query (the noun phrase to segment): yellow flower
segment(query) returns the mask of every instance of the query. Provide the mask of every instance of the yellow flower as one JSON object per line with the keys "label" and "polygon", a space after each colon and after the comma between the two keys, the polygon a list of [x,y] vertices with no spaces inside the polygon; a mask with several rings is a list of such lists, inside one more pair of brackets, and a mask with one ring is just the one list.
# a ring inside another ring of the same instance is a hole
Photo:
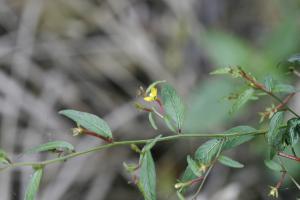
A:
{"label": "yellow flower", "polygon": [[145,97],[144,98],[145,101],[151,102],[156,100],[157,98],[157,88],[156,87],[152,87],[149,95]]}
{"label": "yellow flower", "polygon": [[268,195],[275,198],[278,198],[278,189],[276,187],[270,186],[270,190],[271,189]]}

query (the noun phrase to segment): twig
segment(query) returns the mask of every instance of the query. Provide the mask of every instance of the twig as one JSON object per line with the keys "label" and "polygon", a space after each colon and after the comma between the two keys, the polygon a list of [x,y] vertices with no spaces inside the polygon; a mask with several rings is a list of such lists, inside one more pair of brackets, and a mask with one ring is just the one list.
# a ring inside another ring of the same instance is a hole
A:
{"label": "twig", "polygon": [[[0,169],[0,172],[10,168],[14,168],[18,167],[29,166],[33,167],[40,166],[44,166],[52,164],[61,162],[72,158],[77,157],[88,154],[93,152],[97,152],[108,148],[120,146],[125,146],[133,144],[144,144],[153,141],[152,137],[151,139],[137,140],[130,140],[113,142],[111,143],[95,147],[84,151],[72,153],[68,154],[68,155],[53,159],[43,161],[33,162],[20,162],[14,163],[5,167],[5,168]],[[213,133],[195,134],[197,133],[192,134],[186,133],[175,135],[162,137],[157,140],[157,142],[169,141],[174,140],[186,138],[225,138],[242,136],[249,135],[261,135],[265,134],[268,130],[256,130],[258,131],[239,133],[231,133],[227,134],[221,133],[211,134]]]}
{"label": "twig", "polygon": [[263,117],[263,118],[267,117],[271,117],[270,115],[275,112],[279,110],[285,109],[284,108],[286,105],[295,94],[296,93],[292,93],[290,94],[280,103],[274,108],[261,113],[261,114]]}
{"label": "twig", "polygon": [[288,172],[284,170],[283,172],[282,170],[282,174],[280,179],[276,185],[276,188],[279,189],[282,185],[284,181],[285,177],[287,173]]}
{"label": "twig", "polygon": [[[296,116],[300,118],[300,116],[288,106],[287,106],[285,102],[283,101],[273,93],[272,92],[267,90],[264,85],[255,80],[255,79],[243,70],[244,69],[239,68],[239,72],[242,77],[249,82],[255,88],[260,90],[264,92],[273,98],[281,104],[283,105],[281,106],[285,106],[285,108]],[[291,95],[290,99],[292,97]]]}
{"label": "twig", "polygon": [[205,182],[212,169],[217,161],[219,156],[220,156],[220,152],[221,153],[224,142],[224,139],[223,139],[218,151],[218,152],[215,159],[214,159],[206,173],[198,189],[192,198],[193,200],[197,200],[196,199],[204,185]]}
{"label": "twig", "polygon": [[287,154],[282,152],[278,152],[278,155],[282,157],[288,158],[289,159],[294,160],[298,162],[300,162],[300,158],[292,155]]}

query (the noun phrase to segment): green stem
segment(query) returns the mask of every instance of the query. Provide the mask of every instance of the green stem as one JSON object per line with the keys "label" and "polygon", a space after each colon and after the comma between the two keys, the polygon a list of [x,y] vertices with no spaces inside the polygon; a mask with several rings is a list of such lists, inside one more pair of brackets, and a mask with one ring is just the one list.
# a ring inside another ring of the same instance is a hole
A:
{"label": "green stem", "polygon": [[295,151],[294,147],[291,147],[291,150],[294,156],[297,157],[296,151]]}
{"label": "green stem", "polygon": [[[88,154],[93,152],[97,152],[102,150],[105,149],[118,146],[125,146],[133,144],[144,144],[152,141],[154,139],[150,138],[152,139],[135,140],[131,140],[119,141],[103,145],[98,146],[79,152],[72,153],[65,156],[64,156],[49,160],[34,162],[22,162],[12,163],[12,164],[0,169],[0,172],[10,168],[14,168],[18,167],[29,166],[33,167],[40,166],[44,166],[64,161],[68,159]],[[250,135],[261,135],[265,134],[268,130],[256,130],[258,131],[239,133],[227,133],[229,134],[219,133],[214,134],[208,133],[200,134],[192,133],[194,134],[188,133],[184,133],[176,135],[162,137],[156,142],[159,142],[175,140],[183,138],[224,138],[241,136]]]}
{"label": "green stem", "polygon": [[278,159],[281,165],[282,169],[282,171],[285,171],[288,176],[296,186],[298,189],[299,191],[300,189],[300,185],[295,179],[292,175],[290,175],[283,162],[281,158],[279,156]]}

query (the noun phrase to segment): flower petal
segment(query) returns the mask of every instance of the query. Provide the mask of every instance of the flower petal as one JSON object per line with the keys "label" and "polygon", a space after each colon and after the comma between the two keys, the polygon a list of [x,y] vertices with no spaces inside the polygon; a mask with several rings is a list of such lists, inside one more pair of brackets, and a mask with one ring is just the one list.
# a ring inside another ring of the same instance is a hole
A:
{"label": "flower petal", "polygon": [[155,98],[157,95],[157,88],[156,87],[152,87],[151,89],[150,96]]}
{"label": "flower petal", "polygon": [[149,102],[154,101],[154,98],[150,96],[146,96],[148,97],[144,97],[144,100]]}

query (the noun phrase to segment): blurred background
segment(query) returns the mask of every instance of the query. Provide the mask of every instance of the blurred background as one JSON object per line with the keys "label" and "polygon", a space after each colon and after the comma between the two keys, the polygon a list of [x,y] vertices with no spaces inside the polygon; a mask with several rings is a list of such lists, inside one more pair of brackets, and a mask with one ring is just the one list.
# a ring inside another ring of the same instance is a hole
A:
{"label": "blurred background", "polygon": [[[102,117],[109,123],[117,140],[150,138],[160,133],[167,135],[171,133],[160,123],[160,130],[156,131],[151,128],[146,114],[138,111],[134,108],[137,89],[141,86],[145,87],[154,80],[167,80],[176,88],[188,106],[185,124],[185,131],[213,132],[222,131],[237,125],[250,125],[257,128],[266,126],[259,123],[259,113],[272,103],[271,98],[265,98],[261,101],[247,104],[241,111],[232,115],[227,114],[232,103],[223,99],[232,92],[239,90],[240,85],[228,78],[214,77],[208,74],[215,68],[240,65],[261,80],[265,75],[272,75],[288,83],[300,86],[299,79],[292,75],[287,76],[277,64],[300,51],[300,2],[296,0],[150,0],[0,0],[0,146],[8,152],[13,161],[22,161],[51,159],[53,155],[44,154],[24,156],[20,157],[20,153],[33,146],[53,140],[65,140],[75,145],[78,152],[102,143],[92,137],[72,137],[70,129],[75,125],[57,114],[59,110],[69,108],[93,113]],[[128,148],[120,147],[70,160],[64,163],[52,165],[46,168],[38,199],[47,200],[138,200],[142,198],[135,186],[127,183],[131,179],[123,169],[122,162],[137,162],[139,157]],[[259,138],[226,154],[247,165],[244,169],[234,170],[218,165],[212,171],[199,198],[201,200],[253,200],[268,199],[269,185],[275,185],[278,179],[278,175],[270,173],[263,164],[266,152],[264,138]],[[153,150],[158,176],[158,199],[165,200],[177,199],[174,188],[176,182],[186,165],[186,155],[192,154],[199,145],[206,140],[189,140],[160,143]],[[0,200],[19,200],[23,198],[32,170],[26,167],[0,173]],[[290,200],[300,196],[296,187],[288,181],[280,190],[280,199]],[[290,105],[300,113],[300,95],[295,95]],[[299,165],[289,161],[289,170],[299,179]]]}

